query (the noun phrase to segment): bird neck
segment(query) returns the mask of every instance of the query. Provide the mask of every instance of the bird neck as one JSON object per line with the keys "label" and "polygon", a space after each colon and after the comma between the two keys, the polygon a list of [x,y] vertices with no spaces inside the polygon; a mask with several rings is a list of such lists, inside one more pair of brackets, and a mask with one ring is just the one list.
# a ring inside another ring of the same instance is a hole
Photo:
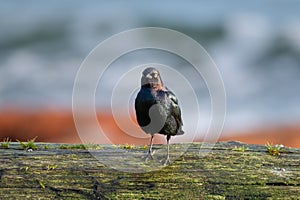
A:
{"label": "bird neck", "polygon": [[165,90],[165,88],[162,84],[156,83],[148,83],[143,85],[142,84],[142,88],[152,89],[159,90]]}

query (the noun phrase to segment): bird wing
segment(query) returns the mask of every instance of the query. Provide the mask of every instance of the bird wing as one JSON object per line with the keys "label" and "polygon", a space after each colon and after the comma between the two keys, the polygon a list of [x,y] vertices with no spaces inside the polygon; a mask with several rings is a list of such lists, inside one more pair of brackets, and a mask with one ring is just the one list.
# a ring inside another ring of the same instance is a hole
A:
{"label": "bird wing", "polygon": [[178,104],[178,100],[174,93],[169,90],[167,92],[168,97],[171,101],[171,114],[173,115],[177,122],[179,126],[182,126],[183,124],[181,116],[181,110]]}

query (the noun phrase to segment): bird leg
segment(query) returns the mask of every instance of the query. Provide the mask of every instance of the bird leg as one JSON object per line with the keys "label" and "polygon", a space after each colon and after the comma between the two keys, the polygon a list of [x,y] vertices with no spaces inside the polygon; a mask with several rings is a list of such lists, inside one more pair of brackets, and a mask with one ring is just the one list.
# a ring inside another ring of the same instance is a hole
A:
{"label": "bird leg", "polygon": [[169,155],[169,141],[171,137],[170,135],[167,135],[167,155],[165,160],[164,163],[165,166],[169,164],[170,164]]}
{"label": "bird leg", "polygon": [[146,162],[149,158],[153,160],[153,155],[154,153],[152,151],[153,139],[154,135],[151,135],[151,140],[150,141],[148,153],[145,160]]}

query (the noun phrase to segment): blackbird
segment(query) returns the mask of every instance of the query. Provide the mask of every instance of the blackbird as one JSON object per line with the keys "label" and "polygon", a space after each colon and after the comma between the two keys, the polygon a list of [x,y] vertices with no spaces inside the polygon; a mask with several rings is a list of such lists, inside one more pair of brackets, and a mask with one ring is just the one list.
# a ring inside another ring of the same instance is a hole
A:
{"label": "blackbird", "polygon": [[169,141],[172,136],[185,134],[182,128],[183,124],[181,116],[181,110],[178,104],[178,100],[174,94],[166,87],[163,84],[159,71],[153,67],[149,67],[142,72],[141,85],[140,91],[139,91],[135,100],[135,105],[136,117],[139,125],[144,132],[151,135],[150,143],[148,153],[146,159],[150,158],[153,159],[152,147],[154,134],[156,133],[166,135],[167,143],[167,155],[164,164],[170,163],[169,158]]}

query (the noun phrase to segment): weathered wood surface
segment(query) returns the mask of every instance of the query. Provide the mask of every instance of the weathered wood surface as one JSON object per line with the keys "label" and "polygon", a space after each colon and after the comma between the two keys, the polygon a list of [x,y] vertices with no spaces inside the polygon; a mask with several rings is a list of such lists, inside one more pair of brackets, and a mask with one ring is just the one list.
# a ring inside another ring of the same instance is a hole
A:
{"label": "weathered wood surface", "polygon": [[[226,143],[218,143],[208,155],[203,157],[199,156],[200,143],[189,144],[185,153],[174,161],[175,155],[185,144],[172,144],[170,151],[170,159],[175,162],[168,166],[151,171],[151,167],[160,166],[165,152],[161,151],[154,155],[155,159],[146,163],[140,162],[139,166],[144,168],[149,172],[139,173],[134,172],[134,163],[140,161],[146,154],[144,147],[129,147],[109,145],[98,146],[94,145],[87,149],[75,149],[82,146],[74,146],[74,149],[62,149],[61,144],[51,144],[37,143],[38,149],[31,152],[21,149],[19,143],[11,143],[9,149],[0,149],[0,199],[113,199],[300,199],[300,149],[284,148],[284,152],[277,156],[273,156],[267,153],[265,146],[245,145],[245,152],[231,150],[236,146],[243,145],[235,142]],[[129,172],[122,171],[110,168],[91,155],[89,151],[96,153],[100,158],[114,159],[126,168],[125,163],[133,162],[129,166]],[[153,147],[157,149],[166,146],[156,145]]]}

